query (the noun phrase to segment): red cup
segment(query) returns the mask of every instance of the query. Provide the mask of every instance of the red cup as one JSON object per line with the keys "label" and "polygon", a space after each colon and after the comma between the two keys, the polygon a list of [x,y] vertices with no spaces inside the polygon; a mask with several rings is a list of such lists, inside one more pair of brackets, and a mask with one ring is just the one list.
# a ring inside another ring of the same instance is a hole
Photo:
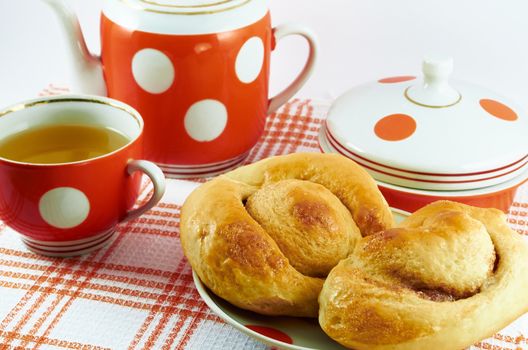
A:
{"label": "red cup", "polygon": [[[164,176],[160,169],[152,163],[142,160],[143,121],[139,113],[127,105],[111,99],[91,96],[68,95],[64,96],[43,98],[12,106],[0,112],[0,139],[29,128],[48,125],[84,125],[110,127],[127,136],[130,141],[119,149],[99,157],[71,163],[51,164],[38,164],[19,162],[0,157],[0,216],[7,225],[20,233],[23,241],[30,251],[49,256],[71,256],[83,254],[102,247],[114,237],[115,228],[119,223],[138,217],[159,202],[165,190]],[[141,177],[143,173],[150,177],[154,185],[153,195],[146,203],[137,209],[133,209],[140,189]]]}
{"label": "red cup", "polygon": [[[232,168],[242,161],[256,144],[264,129],[266,117],[275,111],[295,94],[307,80],[313,69],[316,57],[316,41],[310,31],[300,26],[288,25],[272,28],[269,12],[258,20],[238,29],[203,34],[199,33],[174,34],[162,33],[150,27],[149,21],[138,21],[135,29],[126,24],[125,9],[114,10],[110,8],[103,11],[101,22],[102,62],[109,96],[125,102],[137,109],[145,119],[145,157],[157,163],[169,177],[187,177],[216,174]],[[291,85],[274,98],[269,99],[270,56],[278,40],[289,35],[300,35],[309,42],[310,54],[303,70]],[[195,19],[190,16],[173,17],[174,22]],[[210,15],[207,20],[212,21],[223,13]],[[160,16],[160,20],[166,20],[161,15],[150,12],[150,16]],[[107,13],[112,14],[115,18],[107,18]]]}

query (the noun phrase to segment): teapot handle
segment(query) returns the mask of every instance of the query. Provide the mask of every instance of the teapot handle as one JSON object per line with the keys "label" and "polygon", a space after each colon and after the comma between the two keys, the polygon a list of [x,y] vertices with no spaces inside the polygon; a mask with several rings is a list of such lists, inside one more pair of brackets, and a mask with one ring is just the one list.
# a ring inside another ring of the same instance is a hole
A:
{"label": "teapot handle", "polygon": [[306,39],[309,45],[309,52],[307,60],[301,72],[290,85],[274,97],[269,100],[268,111],[268,115],[273,113],[290,99],[293,95],[299,91],[309,78],[313,72],[314,67],[317,60],[318,50],[318,46],[316,37],[310,29],[296,24],[286,24],[277,26],[273,30],[273,35],[276,42],[285,37],[291,35],[299,35]]}

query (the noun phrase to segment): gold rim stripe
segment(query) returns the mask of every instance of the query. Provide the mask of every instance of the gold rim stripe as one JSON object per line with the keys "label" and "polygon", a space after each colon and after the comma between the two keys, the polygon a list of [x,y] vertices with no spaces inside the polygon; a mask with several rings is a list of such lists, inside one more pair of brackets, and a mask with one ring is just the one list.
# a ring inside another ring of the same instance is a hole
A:
{"label": "gold rim stripe", "polygon": [[28,103],[24,103],[16,105],[10,108],[0,111],[0,117],[4,116],[11,113],[20,111],[29,108],[41,105],[64,102],[77,102],[94,103],[108,106],[119,109],[125,112],[133,117],[141,128],[143,124],[141,120],[137,116],[137,112],[132,109],[125,106],[110,102],[98,100],[99,99],[78,98],[74,98],[68,97],[62,98],[58,97],[58,98],[47,100],[39,100]]}
{"label": "gold rim stripe", "polygon": [[151,0],[138,0],[143,3],[164,7],[177,8],[199,8],[210,7],[220,5],[231,2],[236,0],[226,0],[218,1],[213,3],[197,5],[176,5],[166,4]]}
{"label": "gold rim stripe", "polygon": [[[131,7],[137,9],[148,12],[163,14],[178,15],[186,15],[190,16],[197,15],[203,15],[214,14],[229,11],[241,7],[254,0],[246,0],[238,4],[232,6],[214,10],[215,9],[197,11],[193,12],[172,11],[164,10],[160,10],[147,7],[132,3],[131,0],[121,0],[122,2]],[[225,3],[235,1],[233,0],[226,0]],[[145,0],[141,2],[146,3]],[[165,5],[159,5],[162,6],[167,6]]]}
{"label": "gold rim stripe", "polygon": [[410,85],[405,91],[404,95],[408,101],[409,101],[412,103],[422,107],[439,109],[440,108],[445,108],[453,106],[459,103],[462,99],[462,96],[459,92],[459,98],[453,103],[446,105],[439,106],[423,104],[418,102],[414,100],[408,95],[408,91],[411,87]]}

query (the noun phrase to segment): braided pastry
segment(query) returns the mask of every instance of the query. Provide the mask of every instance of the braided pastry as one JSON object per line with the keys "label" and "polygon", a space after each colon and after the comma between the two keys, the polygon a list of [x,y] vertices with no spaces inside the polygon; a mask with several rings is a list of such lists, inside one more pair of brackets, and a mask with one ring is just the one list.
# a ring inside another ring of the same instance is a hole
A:
{"label": "braided pastry", "polygon": [[213,292],[236,306],[263,314],[317,317],[319,307],[317,299],[326,276],[337,263],[348,256],[362,236],[393,227],[392,214],[373,180],[363,169],[347,158],[337,155],[309,154],[293,154],[268,159],[235,170],[200,186],[186,200],[181,213],[181,240],[183,249],[193,268],[200,278]]}
{"label": "braided pastry", "polygon": [[327,278],[319,298],[320,304],[319,322],[324,331],[331,337],[343,345],[357,349],[399,349],[458,350],[494,334],[528,310],[528,249],[522,238],[508,227],[503,213],[494,209],[482,209],[451,202],[436,202],[416,212],[395,228],[363,238],[357,245],[353,253],[334,268]]}

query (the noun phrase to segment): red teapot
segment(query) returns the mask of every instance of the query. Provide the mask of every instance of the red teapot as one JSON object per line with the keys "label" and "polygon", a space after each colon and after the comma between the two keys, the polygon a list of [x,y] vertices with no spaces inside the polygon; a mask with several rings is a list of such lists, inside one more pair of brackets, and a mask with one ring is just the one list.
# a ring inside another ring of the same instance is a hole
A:
{"label": "red teapot", "polygon": [[[263,132],[267,115],[274,112],[297,92],[308,79],[314,68],[317,50],[316,40],[310,30],[298,25],[285,25],[272,28],[267,0],[104,0],[101,16],[101,57],[94,56],[87,49],[78,21],[72,11],[60,0],[43,0],[55,10],[68,34],[75,63],[81,92],[109,96],[127,103],[139,111],[145,120],[144,156],[158,164],[168,176],[179,177],[209,176],[228,170],[244,160]],[[268,97],[270,66],[270,55],[279,39],[289,35],[300,35],[307,40],[310,50],[303,70],[290,86],[273,98]]]}

